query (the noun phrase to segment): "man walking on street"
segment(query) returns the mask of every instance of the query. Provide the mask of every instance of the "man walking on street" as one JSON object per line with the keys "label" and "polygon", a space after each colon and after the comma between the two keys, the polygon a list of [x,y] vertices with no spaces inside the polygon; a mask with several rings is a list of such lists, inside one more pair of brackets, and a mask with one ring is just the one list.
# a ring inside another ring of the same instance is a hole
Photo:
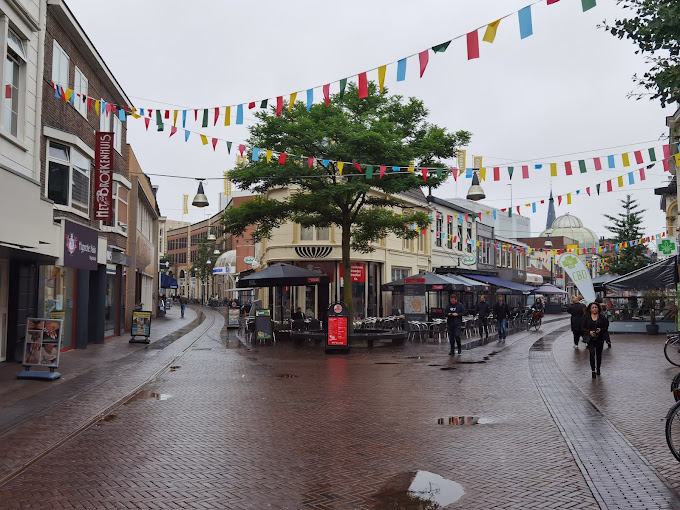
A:
{"label": "man walking on street", "polygon": [[497,303],[493,307],[492,311],[494,316],[497,321],[498,327],[498,333],[499,341],[504,340],[507,336],[507,322],[510,315],[509,308],[507,304],[503,301],[503,297],[500,293],[497,297]]}
{"label": "man walking on street", "polygon": [[480,298],[480,302],[476,305],[475,310],[475,314],[478,316],[480,337],[488,339],[488,317],[490,310],[489,304],[486,302],[484,294]]}
{"label": "man walking on street", "polygon": [[185,310],[187,302],[187,298],[185,296],[181,296],[179,300],[181,308],[181,318],[184,318]]}
{"label": "man walking on street", "polygon": [[457,296],[451,294],[449,306],[446,307],[445,311],[447,318],[447,325],[449,341],[451,346],[449,355],[454,355],[454,340],[457,345],[458,350],[458,354],[461,354],[461,336],[462,318],[466,311],[464,306],[460,303],[458,303]]}

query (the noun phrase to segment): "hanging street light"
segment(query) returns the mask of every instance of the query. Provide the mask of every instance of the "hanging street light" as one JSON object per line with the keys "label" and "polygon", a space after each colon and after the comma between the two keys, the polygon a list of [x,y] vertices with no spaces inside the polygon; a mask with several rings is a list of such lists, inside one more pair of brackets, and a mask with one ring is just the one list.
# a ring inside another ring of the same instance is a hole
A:
{"label": "hanging street light", "polygon": [[485,194],[480,184],[478,175],[477,173],[478,169],[474,168],[473,171],[472,184],[468,191],[466,196],[467,200],[476,201],[481,200],[485,198]]}
{"label": "hanging street light", "polygon": [[207,207],[209,204],[207,197],[204,192],[203,185],[203,179],[197,179],[199,182],[197,193],[194,198],[192,202],[192,206],[201,208],[203,207]]}

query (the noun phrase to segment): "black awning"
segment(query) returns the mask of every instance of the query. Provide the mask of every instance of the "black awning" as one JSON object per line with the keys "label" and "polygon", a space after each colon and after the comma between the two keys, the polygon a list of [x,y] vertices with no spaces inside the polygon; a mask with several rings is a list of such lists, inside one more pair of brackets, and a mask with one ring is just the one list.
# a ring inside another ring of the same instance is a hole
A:
{"label": "black awning", "polygon": [[668,288],[675,288],[677,281],[677,257],[674,256],[629,273],[604,284],[604,286],[608,292],[631,291],[658,290]]}
{"label": "black awning", "polygon": [[327,284],[330,282],[330,277],[317,271],[312,271],[292,265],[282,263],[278,263],[246,276],[239,276],[237,284],[237,288],[248,287],[269,287],[292,286],[301,286]]}

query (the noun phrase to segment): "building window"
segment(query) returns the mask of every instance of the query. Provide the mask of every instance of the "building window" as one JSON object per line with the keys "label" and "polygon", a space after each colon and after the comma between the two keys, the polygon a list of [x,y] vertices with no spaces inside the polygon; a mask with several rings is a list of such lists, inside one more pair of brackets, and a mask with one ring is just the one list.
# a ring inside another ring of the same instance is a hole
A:
{"label": "building window", "polygon": [[122,123],[116,115],[112,115],[113,119],[112,120],[114,139],[114,147],[116,151],[120,154],[122,154]]}
{"label": "building window", "polygon": [[10,29],[8,29],[7,46],[7,54],[5,64],[5,86],[3,114],[3,125],[4,131],[16,137],[19,133],[20,92],[21,73],[25,66],[26,58],[23,41]]}
{"label": "building window", "polygon": [[105,111],[105,107],[100,110],[100,132],[112,132],[111,125],[111,119],[109,116],[108,112]]}
{"label": "building window", "polygon": [[462,251],[463,237],[463,229],[462,224],[459,224],[458,226],[457,233],[458,231],[457,238],[458,236],[457,249],[458,251]]}
{"label": "building window", "polygon": [[89,212],[90,172],[91,161],[76,149],[58,143],[50,142],[48,152],[47,197],[57,204],[71,207],[86,214]]}
{"label": "building window", "polygon": [[435,242],[436,246],[441,247],[442,245],[442,225],[443,227],[441,215],[440,217],[439,214],[436,219],[436,238]]}
{"label": "building window", "polygon": [[147,240],[151,241],[154,236],[152,235],[153,223],[153,218],[151,213],[145,202],[140,198],[138,199],[137,220],[137,229]]}
{"label": "building window", "polygon": [[[76,98],[74,100],[75,108],[83,117],[87,118],[87,104],[86,97],[88,94],[88,81],[78,67],[75,67],[74,82],[74,94],[76,94]],[[81,97],[77,97],[79,93]]]}
{"label": "building window", "polygon": [[473,240],[472,233],[472,226],[469,222],[467,225],[467,252],[471,253],[472,251]]}
{"label": "building window", "polygon": [[450,220],[447,225],[447,248],[452,250],[453,246],[453,224]]}
{"label": "building window", "polygon": [[406,268],[400,268],[392,267],[391,272],[391,280],[392,282],[400,280],[408,277],[410,273],[410,270]]}
{"label": "building window", "polygon": [[128,196],[129,190],[118,183],[114,183],[114,226],[120,229],[124,232],[127,232],[128,216]]}
{"label": "building window", "polygon": [[402,247],[403,251],[411,251],[411,239],[404,238]]}
{"label": "building window", "polygon": [[328,241],[330,238],[330,228],[326,227],[304,227],[300,226],[300,241]]}
{"label": "building window", "polygon": [[418,251],[420,252],[424,252],[425,250],[425,237],[426,233],[422,231],[419,233],[418,240]]}
{"label": "building window", "polygon": [[53,40],[53,52],[52,75],[52,82],[65,88],[69,88],[69,58],[65,51],[61,48],[57,42]]}

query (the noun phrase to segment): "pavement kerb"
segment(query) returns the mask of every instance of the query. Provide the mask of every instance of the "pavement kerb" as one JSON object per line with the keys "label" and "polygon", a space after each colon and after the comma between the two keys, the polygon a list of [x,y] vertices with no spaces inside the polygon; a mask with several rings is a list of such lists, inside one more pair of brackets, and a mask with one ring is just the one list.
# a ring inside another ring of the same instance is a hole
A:
{"label": "pavement kerb", "polygon": [[[33,464],[95,423],[131,398],[135,394],[179,360],[190,348],[216,325],[221,329],[223,320],[221,314],[208,309],[205,321],[196,328],[161,351],[160,354],[122,372],[117,379],[119,390],[111,395],[111,385],[103,388],[99,385],[77,404],[81,407],[91,407],[85,418],[74,417],[71,411],[69,401],[64,402],[39,416],[39,420],[28,421],[10,430],[1,437],[6,446],[4,452],[6,459],[18,459],[15,466],[8,466],[6,460],[0,468],[0,486],[20,474]],[[29,444],[34,447],[32,453],[20,439],[28,436],[32,438],[39,437],[43,439],[42,444],[32,440]],[[124,372],[138,372],[125,378]],[[47,441],[56,436],[61,437],[57,440]],[[46,434],[39,433],[40,429],[46,429]]]}

